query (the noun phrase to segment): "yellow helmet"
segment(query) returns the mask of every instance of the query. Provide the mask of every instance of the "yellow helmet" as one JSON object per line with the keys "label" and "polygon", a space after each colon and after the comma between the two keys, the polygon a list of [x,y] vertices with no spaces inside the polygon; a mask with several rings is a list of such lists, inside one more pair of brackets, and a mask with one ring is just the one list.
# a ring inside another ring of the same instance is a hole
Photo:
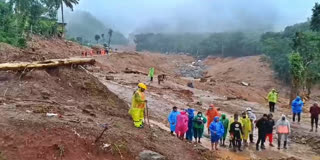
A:
{"label": "yellow helmet", "polygon": [[139,87],[145,90],[147,90],[147,86],[143,83],[139,83],[138,86]]}

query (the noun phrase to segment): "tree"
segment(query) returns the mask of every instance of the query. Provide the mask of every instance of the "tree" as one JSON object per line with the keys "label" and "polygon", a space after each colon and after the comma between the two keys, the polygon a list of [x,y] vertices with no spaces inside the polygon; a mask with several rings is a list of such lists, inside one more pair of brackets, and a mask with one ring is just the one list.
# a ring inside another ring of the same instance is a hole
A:
{"label": "tree", "polygon": [[320,31],[320,5],[317,3],[315,3],[315,5],[312,10],[313,14],[312,15],[310,27],[313,31]]}
{"label": "tree", "polygon": [[110,28],[108,32],[109,37],[108,41],[108,45],[110,48],[111,39],[113,32],[112,28],[111,30]]}
{"label": "tree", "polygon": [[101,37],[99,37],[101,36],[97,34],[96,36],[95,34],[95,40],[97,41],[97,45],[98,44]]}
{"label": "tree", "polygon": [[78,4],[80,0],[55,0],[55,5],[56,3],[57,8],[61,7],[62,23],[63,23],[62,32],[63,34],[65,29],[63,28],[65,27],[64,24],[65,24],[64,17],[64,9],[63,4],[64,4],[73,11],[74,5],[77,5]]}
{"label": "tree", "polygon": [[102,32],[101,37],[103,41],[104,43],[105,41],[105,34],[103,33]]}
{"label": "tree", "polygon": [[304,73],[303,60],[299,53],[293,53],[289,56],[290,70],[292,80],[291,87],[291,91],[289,104],[291,104],[292,100],[298,95],[300,94],[299,91],[303,82]]}

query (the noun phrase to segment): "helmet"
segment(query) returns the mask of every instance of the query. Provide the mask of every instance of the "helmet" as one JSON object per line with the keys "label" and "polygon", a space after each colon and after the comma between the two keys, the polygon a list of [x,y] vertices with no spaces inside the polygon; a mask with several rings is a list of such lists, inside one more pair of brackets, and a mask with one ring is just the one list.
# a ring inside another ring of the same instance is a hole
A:
{"label": "helmet", "polygon": [[139,87],[145,90],[147,90],[147,86],[143,83],[139,83],[138,86]]}
{"label": "helmet", "polygon": [[247,110],[245,111],[251,111],[253,110],[249,107],[245,109]]}

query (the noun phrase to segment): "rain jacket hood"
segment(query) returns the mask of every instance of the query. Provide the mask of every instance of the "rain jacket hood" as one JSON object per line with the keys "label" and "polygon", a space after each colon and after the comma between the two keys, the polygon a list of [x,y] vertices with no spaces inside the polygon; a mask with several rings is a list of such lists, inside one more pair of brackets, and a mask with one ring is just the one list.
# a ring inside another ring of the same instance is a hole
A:
{"label": "rain jacket hood", "polygon": [[304,104],[300,97],[298,95],[297,98],[294,100],[293,101],[291,107],[292,105],[292,112],[295,113],[301,113],[302,111],[303,106]]}
{"label": "rain jacket hood", "polygon": [[[290,124],[290,123],[287,119],[285,115],[281,115],[283,116],[277,121],[275,126],[276,130],[276,133],[287,134],[289,134],[291,129]],[[283,117],[284,119],[284,120],[282,119]]]}
{"label": "rain jacket hood", "polygon": [[217,121],[219,120],[219,117],[215,117],[214,120],[215,121],[211,123],[209,129],[211,133],[211,139],[219,139],[223,136],[224,132],[224,127],[222,123]]}
{"label": "rain jacket hood", "polygon": [[188,116],[185,111],[182,111],[177,117],[177,122],[176,126],[175,131],[178,135],[186,133],[188,129],[188,120],[189,120]]}
{"label": "rain jacket hood", "polygon": [[206,113],[207,119],[208,120],[207,127],[208,129],[211,123],[212,121],[213,123],[213,121],[216,116],[220,116],[220,115],[218,111],[214,106],[212,103]]}
{"label": "rain jacket hood", "polygon": [[177,116],[181,113],[177,111],[173,111],[169,114],[168,119],[168,120],[170,124],[170,129],[171,131],[175,131],[176,126],[177,122]]}

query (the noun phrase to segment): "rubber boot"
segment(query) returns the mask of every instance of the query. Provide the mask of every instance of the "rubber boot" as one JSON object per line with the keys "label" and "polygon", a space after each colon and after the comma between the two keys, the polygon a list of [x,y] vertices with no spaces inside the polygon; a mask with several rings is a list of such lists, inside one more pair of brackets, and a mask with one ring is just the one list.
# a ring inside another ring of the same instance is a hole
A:
{"label": "rubber boot", "polygon": [[242,140],[238,141],[238,150],[241,152],[242,151],[241,146],[241,141]]}
{"label": "rubber boot", "polygon": [[250,143],[254,143],[253,140],[253,134],[251,134],[249,135],[250,139]]}
{"label": "rubber boot", "polygon": [[256,150],[259,151],[259,145],[257,144],[256,146]]}
{"label": "rubber boot", "polygon": [[262,150],[266,149],[264,144],[262,142],[261,147]]}
{"label": "rubber boot", "polygon": [[278,141],[278,150],[280,150],[281,145],[281,141],[279,139]]}
{"label": "rubber boot", "polygon": [[287,141],[284,141],[284,149],[287,149],[286,145],[287,147]]}

